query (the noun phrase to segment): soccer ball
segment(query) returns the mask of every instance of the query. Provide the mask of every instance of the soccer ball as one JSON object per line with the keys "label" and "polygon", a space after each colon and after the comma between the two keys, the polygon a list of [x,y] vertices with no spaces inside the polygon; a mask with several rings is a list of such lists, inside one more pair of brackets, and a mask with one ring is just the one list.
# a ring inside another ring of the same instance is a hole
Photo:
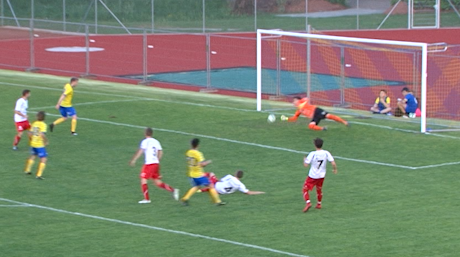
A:
{"label": "soccer ball", "polygon": [[276,116],[273,114],[269,114],[268,118],[267,119],[268,122],[271,123],[275,122],[276,120]]}

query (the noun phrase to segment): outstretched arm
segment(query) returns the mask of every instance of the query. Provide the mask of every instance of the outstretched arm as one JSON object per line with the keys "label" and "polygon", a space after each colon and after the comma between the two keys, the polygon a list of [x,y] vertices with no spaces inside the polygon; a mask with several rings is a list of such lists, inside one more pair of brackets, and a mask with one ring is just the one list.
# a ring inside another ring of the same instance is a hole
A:
{"label": "outstretched arm", "polygon": [[250,195],[254,195],[265,194],[265,192],[259,191],[249,191],[244,194]]}
{"label": "outstretched arm", "polygon": [[297,120],[301,113],[298,109],[293,116],[289,117],[288,117],[284,115],[281,116],[281,120],[285,121],[292,122]]}

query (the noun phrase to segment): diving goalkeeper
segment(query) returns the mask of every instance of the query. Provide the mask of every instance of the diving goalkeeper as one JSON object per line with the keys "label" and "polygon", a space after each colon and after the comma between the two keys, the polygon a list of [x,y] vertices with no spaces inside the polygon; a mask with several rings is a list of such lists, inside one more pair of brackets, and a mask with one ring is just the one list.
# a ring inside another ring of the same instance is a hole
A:
{"label": "diving goalkeeper", "polygon": [[301,114],[308,118],[311,118],[308,128],[312,130],[327,130],[327,127],[318,126],[319,122],[323,119],[330,119],[348,126],[348,122],[337,116],[333,115],[318,107],[309,103],[309,99],[307,97],[303,98],[299,97],[294,97],[293,104],[297,109],[296,113],[291,117],[287,117],[283,115],[281,116],[281,120],[286,121],[292,122],[296,121]]}

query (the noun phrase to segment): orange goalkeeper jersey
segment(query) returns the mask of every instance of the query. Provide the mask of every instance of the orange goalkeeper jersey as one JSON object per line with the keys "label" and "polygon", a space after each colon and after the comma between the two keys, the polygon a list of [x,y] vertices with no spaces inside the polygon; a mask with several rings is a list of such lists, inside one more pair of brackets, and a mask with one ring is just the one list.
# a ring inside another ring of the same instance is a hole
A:
{"label": "orange goalkeeper jersey", "polygon": [[316,107],[315,105],[311,105],[309,102],[309,100],[307,97],[300,99],[297,108],[298,108],[296,112],[293,116],[288,119],[288,121],[295,121],[301,114],[309,118],[312,118],[314,114]]}

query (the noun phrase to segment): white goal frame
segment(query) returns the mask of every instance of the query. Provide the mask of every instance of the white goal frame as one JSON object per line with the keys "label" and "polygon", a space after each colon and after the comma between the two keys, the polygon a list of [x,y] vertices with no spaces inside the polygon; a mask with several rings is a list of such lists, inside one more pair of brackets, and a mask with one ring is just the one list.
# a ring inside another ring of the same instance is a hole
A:
{"label": "white goal frame", "polygon": [[[428,51],[428,44],[420,42],[412,42],[388,40],[373,39],[350,37],[337,36],[303,33],[292,32],[273,30],[257,29],[257,92],[256,96],[257,102],[257,111],[262,111],[262,39],[266,36],[285,36],[305,38],[306,40],[311,39],[319,39],[333,41],[346,41],[350,42],[382,44],[413,47],[421,49],[421,103],[420,107],[421,111],[421,123],[420,130],[422,133],[426,133],[426,106],[427,98],[426,94],[427,90],[427,73]],[[308,56],[311,53],[307,53]]]}

